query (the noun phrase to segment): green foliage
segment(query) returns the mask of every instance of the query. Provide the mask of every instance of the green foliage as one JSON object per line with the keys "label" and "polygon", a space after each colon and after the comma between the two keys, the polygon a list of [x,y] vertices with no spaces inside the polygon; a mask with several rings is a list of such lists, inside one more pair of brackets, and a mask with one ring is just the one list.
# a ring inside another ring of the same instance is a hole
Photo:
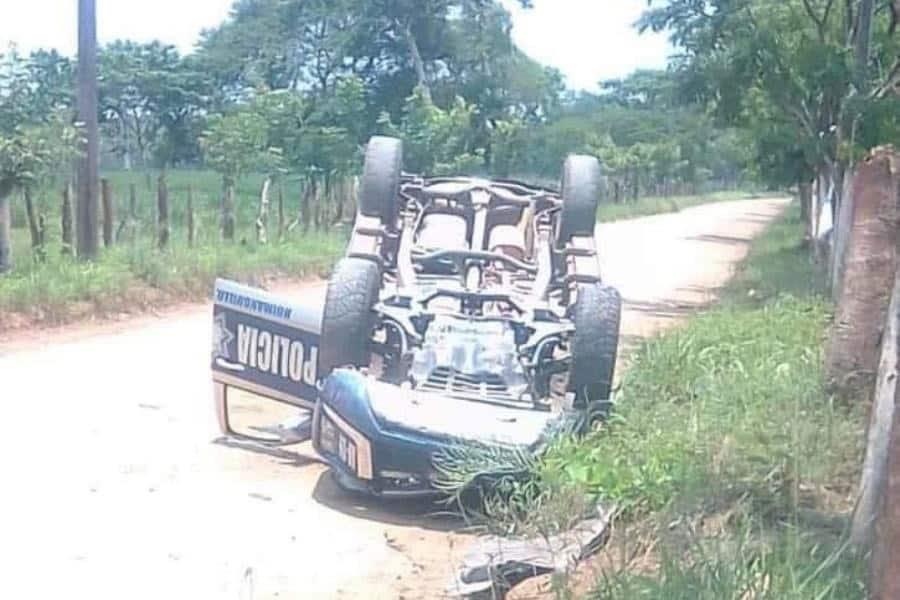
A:
{"label": "green foliage", "polygon": [[77,129],[67,123],[64,115],[56,114],[49,116],[42,124],[16,126],[4,133],[0,134],[0,190],[4,187],[31,187],[38,184],[42,179],[76,156],[79,137]]}
{"label": "green foliage", "polygon": [[859,0],[843,2],[820,2],[808,0],[724,2],[697,3],[692,0],[668,0],[651,4],[638,25],[643,29],[668,30],[684,52],[676,64],[681,81],[681,94],[709,105],[721,122],[748,128],[754,135],[761,174],[774,183],[809,181],[816,169],[839,160],[845,160],[874,145],[897,139],[896,118],[890,115],[898,104],[888,91],[900,65],[900,41],[889,30],[890,12],[884,3],[874,13],[870,61],[858,62],[858,19],[861,6]]}
{"label": "green foliage", "polygon": [[71,116],[61,104],[56,104],[51,97],[46,97],[39,81],[38,86],[32,85],[32,77],[39,65],[13,51],[0,55],[0,194],[4,195],[16,187],[32,187],[76,156],[79,140],[78,131],[71,123]]}
{"label": "green foliage", "polygon": [[623,571],[602,579],[597,588],[589,597],[593,600],[616,600],[620,598],[682,600],[743,600],[749,598],[779,600],[863,600],[866,596],[864,582],[866,575],[865,563],[834,535],[826,536],[803,533],[791,528],[775,533],[751,522],[746,524],[735,534],[725,537],[689,540],[673,548],[673,541],[662,546],[659,572],[654,576]]}
{"label": "green foliage", "polygon": [[571,153],[586,153],[599,157],[609,178],[609,198],[616,203],[637,199],[643,194],[665,196],[679,194],[696,194],[712,188],[734,187],[747,181],[753,157],[744,138],[734,129],[717,127],[703,106],[684,103],[677,90],[678,79],[667,71],[639,71],[627,78],[604,83],[603,93],[598,95],[583,93],[568,97],[558,106],[554,115],[540,123],[529,123],[520,118],[511,117],[495,122],[489,147],[490,171],[502,175],[512,172],[531,173],[550,178],[557,178],[564,158]]}
{"label": "green foliage", "polygon": [[281,161],[281,150],[269,145],[269,124],[261,113],[252,105],[242,107],[227,114],[213,116],[210,120],[209,127],[201,140],[207,159],[207,163],[229,181],[254,170],[269,172],[276,170]]}
{"label": "green foliage", "polygon": [[443,110],[435,105],[420,87],[407,100],[400,125],[393,125],[388,115],[384,115],[380,124],[385,134],[401,137],[404,141],[404,151],[405,167],[410,171],[436,175],[471,172],[482,167],[484,149],[472,147],[469,137],[475,107],[466,103],[462,98],[457,98],[448,110]]}
{"label": "green foliage", "polygon": [[[855,440],[860,417],[825,401],[821,381],[821,357],[824,328],[828,317],[827,304],[817,293],[818,279],[810,270],[799,243],[799,230],[793,220],[774,227],[759,243],[734,284],[722,307],[693,319],[687,326],[651,341],[636,353],[622,383],[618,415],[610,427],[581,442],[567,441],[547,457],[547,469],[579,482],[611,501],[640,511],[662,509],[678,495],[717,481],[721,492],[758,494],[760,500],[786,508],[797,485],[827,481],[856,460],[856,444],[835,444],[835,439]],[[776,292],[777,286],[788,282],[784,292]]]}
{"label": "green foliage", "polygon": [[[323,174],[327,176],[352,173],[357,170],[360,157],[360,144],[365,134],[363,127],[365,108],[365,91],[361,79],[352,76],[338,81],[333,89],[308,101],[309,109],[303,113],[303,120],[294,122],[300,128],[293,130],[294,140],[284,146],[289,158],[291,171],[308,175]],[[297,112],[287,115],[296,119]]]}
{"label": "green foliage", "polygon": [[207,163],[227,179],[231,180],[252,170],[273,171],[280,161],[280,150],[269,146],[267,133],[269,125],[262,116],[251,110],[238,110],[226,115],[217,115],[210,119],[209,128],[204,134],[201,143],[206,153]]}
{"label": "green foliage", "polygon": [[197,138],[202,126],[202,118],[214,86],[209,75],[199,69],[195,59],[182,57],[175,47],[158,42],[140,43],[124,40],[118,40],[100,49],[98,58],[100,75],[99,101],[104,133],[112,142],[113,150],[129,164],[165,166],[198,158],[199,152]]}

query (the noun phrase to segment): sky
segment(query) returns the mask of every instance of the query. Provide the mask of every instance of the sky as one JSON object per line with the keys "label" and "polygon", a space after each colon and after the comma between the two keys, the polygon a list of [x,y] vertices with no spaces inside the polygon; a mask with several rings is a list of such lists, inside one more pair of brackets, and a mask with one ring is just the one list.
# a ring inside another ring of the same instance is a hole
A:
{"label": "sky", "polygon": [[[534,9],[523,10],[512,0],[501,0],[513,14],[514,22],[513,36],[518,45],[528,54],[542,63],[559,68],[565,75],[569,86],[578,89],[595,90],[599,81],[623,76],[637,68],[656,68],[664,66],[669,47],[664,36],[650,34],[640,35],[631,27],[647,3],[642,0],[534,0]],[[216,26],[227,16],[232,0],[98,0],[98,36],[101,44],[123,37],[139,41],[161,40],[175,45],[185,52],[192,49],[202,29]],[[74,54],[76,46],[76,0],[0,0],[0,49],[12,42],[25,52],[40,47],[53,47],[66,54]]]}

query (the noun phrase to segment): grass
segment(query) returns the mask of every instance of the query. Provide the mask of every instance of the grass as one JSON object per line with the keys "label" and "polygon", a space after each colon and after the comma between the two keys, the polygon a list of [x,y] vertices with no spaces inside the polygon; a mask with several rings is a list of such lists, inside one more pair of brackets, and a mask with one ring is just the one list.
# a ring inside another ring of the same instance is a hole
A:
{"label": "grass", "polygon": [[691,319],[682,327],[646,342],[633,356],[619,395],[616,413],[606,427],[585,437],[564,437],[532,467],[532,480],[516,487],[499,509],[489,502],[487,517],[498,531],[527,534],[545,527],[538,524],[570,522],[540,512],[573,505],[566,497],[584,495],[620,510],[611,538],[596,562],[602,572],[588,582],[556,578],[557,597],[738,600],[775,599],[847,600],[865,597],[863,561],[846,547],[845,532],[861,461],[864,426],[864,411],[834,403],[823,390],[822,354],[831,308],[802,243],[802,228],[796,208],[759,238],[717,307]]}
{"label": "grass", "polygon": [[622,507],[626,536],[629,523],[653,546],[651,564],[608,571],[593,592],[595,598],[740,599],[746,598],[847,599],[865,597],[863,563],[846,548],[844,525],[852,503],[864,436],[864,412],[833,403],[823,390],[822,351],[831,308],[821,291],[822,277],[812,269],[801,240],[802,226],[795,211],[762,235],[717,308],[690,321],[686,326],[651,341],[638,351],[623,383],[619,415],[611,427],[581,442],[567,441],[546,460],[544,468]]}
{"label": "grass", "polygon": [[[254,224],[261,177],[249,177],[240,181],[236,191],[236,217],[238,227],[234,244],[219,240],[218,209],[222,183],[214,173],[199,171],[172,171],[167,177],[170,199],[171,243],[165,251],[158,251],[155,245],[155,176],[149,188],[143,174],[119,172],[108,173],[121,215],[126,211],[129,183],[135,184],[138,194],[136,232],[124,235],[113,247],[101,249],[100,259],[92,263],[82,263],[62,254],[60,235],[59,185],[49,186],[35,195],[39,208],[47,217],[46,261],[37,263],[33,258],[25,222],[23,203],[14,201],[13,255],[15,262],[13,271],[0,279],[0,327],[36,322],[60,323],[96,314],[138,311],[179,300],[206,298],[215,278],[222,276],[257,284],[271,277],[316,275],[326,272],[346,245],[346,227],[336,227],[304,234],[301,227],[277,241],[274,201],[270,216],[270,237],[275,240],[266,245],[256,244]],[[193,191],[197,232],[194,247],[188,247],[186,229],[186,197],[188,185]],[[289,181],[285,186],[286,221],[295,215],[298,194],[290,195],[294,186]]]}
{"label": "grass", "polygon": [[611,203],[603,203],[598,210],[598,222],[611,222],[620,220],[660,214],[677,212],[690,207],[708,203],[762,197],[766,195],[754,192],[737,190],[739,191],[726,191],[695,195],[662,197],[650,196],[641,198],[635,202]]}

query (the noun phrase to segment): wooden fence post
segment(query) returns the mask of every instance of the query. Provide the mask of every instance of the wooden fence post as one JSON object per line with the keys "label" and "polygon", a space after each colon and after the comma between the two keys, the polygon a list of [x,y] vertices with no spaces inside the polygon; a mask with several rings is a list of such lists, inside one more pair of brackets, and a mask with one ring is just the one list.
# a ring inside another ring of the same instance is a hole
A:
{"label": "wooden fence post", "polygon": [[12,186],[10,185],[0,190],[0,274],[11,270],[12,266],[11,218],[10,197],[12,193]]}
{"label": "wooden fence post", "polygon": [[268,244],[268,234],[267,230],[268,226],[269,201],[271,182],[271,177],[267,177],[264,182],[261,190],[258,214],[256,224],[257,242],[261,244]]}
{"label": "wooden fence post", "polygon": [[169,216],[168,194],[165,171],[159,175],[158,182],[158,192],[157,196],[158,200],[158,248],[165,249],[168,245],[170,230],[169,232],[168,214]]}
{"label": "wooden fence post", "polygon": [[193,247],[195,240],[195,219],[193,203],[193,189],[192,185],[188,185],[187,192],[187,205],[186,209],[187,213],[187,242],[189,247]]}
{"label": "wooden fence post", "polygon": [[72,185],[69,183],[64,186],[62,195],[61,218],[61,231],[62,253],[69,255],[74,255],[73,234],[73,226],[72,191]]}
{"label": "wooden fence post", "polygon": [[132,220],[137,221],[137,190],[136,186],[133,182],[129,184],[129,216]]}
{"label": "wooden fence post", "polygon": [[235,217],[234,180],[228,176],[224,182],[224,187],[222,200],[221,213],[222,236],[226,241],[230,241],[234,239],[235,231]]}
{"label": "wooden fence post", "polygon": [[[871,558],[869,596],[873,600],[894,600],[900,597],[900,562],[896,561],[900,553],[900,411],[896,410],[900,398],[900,388],[897,383],[900,336],[900,270],[898,270],[885,336],[879,380],[872,415],[864,476],[869,475],[868,487],[863,489],[863,496],[854,515],[852,539],[864,547],[873,542]],[[877,460],[877,464],[870,465],[870,452]]]}
{"label": "wooden fence post", "polygon": [[108,248],[112,246],[114,242],[114,230],[115,212],[114,201],[110,184],[108,179],[104,178],[101,181],[101,192],[103,220],[102,226],[104,246]]}
{"label": "wooden fence post", "polygon": [[[323,199],[322,201],[323,192],[328,190],[325,188],[321,188],[317,185],[314,189],[314,193],[312,197],[314,209],[314,215],[313,220],[316,231],[322,230],[322,222],[323,218],[322,209]],[[325,184],[327,187],[327,179]]]}
{"label": "wooden fence post", "polygon": [[278,239],[282,240],[285,233],[285,223],[283,183],[279,182],[277,201],[278,223]]}
{"label": "wooden fence post", "polygon": [[351,185],[349,194],[350,200],[350,214],[351,224],[355,219],[358,208],[359,177],[354,175],[351,181]]}
{"label": "wooden fence post", "polygon": [[312,216],[310,208],[310,202],[311,196],[315,194],[315,190],[316,184],[314,178],[309,178],[306,183],[301,202],[300,212],[302,216],[304,234],[308,232],[311,224]]}
{"label": "wooden fence post", "polygon": [[31,189],[26,187],[24,191],[27,218],[31,237],[31,243],[35,260],[43,262],[45,258],[45,250],[44,245],[45,233],[43,227],[43,214],[39,217],[35,208],[33,199]]}
{"label": "wooden fence post", "polygon": [[867,436],[867,444],[860,486],[860,497],[853,515],[851,542],[858,547],[868,547],[872,540],[874,520],[878,509],[878,503],[884,492],[887,476],[888,451],[891,439],[895,413],[895,398],[897,391],[897,368],[898,338],[900,330],[900,269],[895,276],[884,336]]}

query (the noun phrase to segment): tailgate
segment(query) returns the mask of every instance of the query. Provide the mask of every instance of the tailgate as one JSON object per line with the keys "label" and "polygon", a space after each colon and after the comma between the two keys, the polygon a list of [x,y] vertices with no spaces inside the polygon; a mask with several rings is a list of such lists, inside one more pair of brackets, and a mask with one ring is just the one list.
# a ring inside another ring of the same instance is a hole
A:
{"label": "tailgate", "polygon": [[216,282],[214,294],[212,352],[213,380],[220,386],[230,386],[306,408],[313,408],[317,395],[317,366],[322,307],[299,305],[261,290],[220,279]]}

